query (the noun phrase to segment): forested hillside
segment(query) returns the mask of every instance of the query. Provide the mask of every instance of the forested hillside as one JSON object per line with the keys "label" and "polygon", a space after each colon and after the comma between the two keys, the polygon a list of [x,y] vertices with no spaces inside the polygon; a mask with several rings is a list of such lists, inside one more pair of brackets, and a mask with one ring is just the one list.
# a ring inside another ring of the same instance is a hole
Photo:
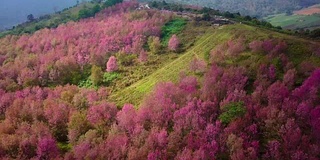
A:
{"label": "forested hillside", "polygon": [[210,21],[198,20],[201,14],[191,13],[180,15],[168,10],[157,10],[139,6],[138,2],[128,1],[106,8],[92,17],[60,25],[56,28],[39,30],[32,34],[10,35],[0,39],[0,159],[64,159],[68,160],[97,159],[161,160],[174,159],[182,160],[201,159],[229,159],[234,160],[257,159],[268,160],[272,159],[315,160],[320,159],[320,43],[243,24],[233,24],[215,25]]}
{"label": "forested hillside", "polygon": [[152,11],[146,12],[128,13],[129,10],[133,10],[134,6],[124,3],[122,8],[111,8],[99,14],[93,19],[86,19],[76,23],[72,22],[61,25],[55,29],[43,29],[31,35],[15,36],[8,36],[0,40],[1,60],[0,75],[7,78],[0,82],[0,88],[7,90],[15,90],[24,87],[40,85],[41,86],[49,86],[68,83],[77,84],[86,75],[82,72],[89,65],[105,66],[107,60],[114,52],[122,51],[125,53],[139,53],[139,51],[149,36],[159,36],[161,26],[168,20],[169,14]]}
{"label": "forested hillside", "polygon": [[[219,10],[224,11],[228,11],[234,13],[240,12],[243,15],[248,15],[252,16],[261,17],[278,13],[290,13],[295,10],[299,9],[303,7],[307,7],[318,3],[320,2],[317,0],[166,0],[166,2],[171,2],[184,4],[197,5],[208,7]],[[140,0],[143,1],[163,1],[161,0]]]}

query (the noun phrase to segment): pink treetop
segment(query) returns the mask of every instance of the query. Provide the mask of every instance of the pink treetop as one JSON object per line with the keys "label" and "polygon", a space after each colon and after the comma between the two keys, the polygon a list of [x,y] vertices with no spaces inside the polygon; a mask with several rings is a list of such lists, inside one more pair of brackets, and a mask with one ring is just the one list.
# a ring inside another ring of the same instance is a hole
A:
{"label": "pink treetop", "polygon": [[3,63],[6,59],[7,58],[3,55],[0,55],[0,65],[4,64]]}
{"label": "pink treetop", "polygon": [[47,159],[56,158],[54,157],[58,156],[59,152],[57,147],[56,142],[54,139],[50,138],[41,138],[43,139],[39,139],[37,150],[37,154],[39,159]]}
{"label": "pink treetop", "polygon": [[133,105],[129,104],[125,104],[122,109],[122,110],[117,113],[117,118],[119,127],[120,127],[129,131],[130,133],[133,132],[135,125],[136,117],[137,115],[136,110],[135,110]]}
{"label": "pink treetop", "polygon": [[190,64],[190,70],[197,73],[203,73],[205,70],[207,65],[205,61],[198,58],[194,58],[192,62]]}
{"label": "pink treetop", "polygon": [[249,48],[254,52],[261,52],[262,51],[262,47],[263,43],[262,41],[253,41],[249,44]]}
{"label": "pink treetop", "polygon": [[146,51],[142,49],[140,52],[139,57],[139,61],[142,62],[146,62],[148,59],[148,55]]}
{"label": "pink treetop", "polygon": [[118,68],[117,64],[117,60],[116,57],[112,56],[111,56],[108,61],[106,67],[107,67],[106,71],[108,72],[112,72],[117,70]]}
{"label": "pink treetop", "polygon": [[170,39],[168,43],[168,46],[169,50],[176,51],[177,51],[178,48],[180,44],[180,42],[176,35],[174,34]]}
{"label": "pink treetop", "polygon": [[288,87],[292,87],[294,85],[295,81],[295,80],[297,73],[295,69],[291,69],[287,71],[284,76],[283,79],[284,84],[288,85],[286,86]]}
{"label": "pink treetop", "polygon": [[262,43],[262,47],[263,49],[266,53],[267,54],[273,50],[274,46],[273,41],[271,40],[266,40]]}
{"label": "pink treetop", "polygon": [[229,42],[227,43],[229,48],[228,49],[229,54],[232,55],[237,55],[242,52],[246,49],[243,43],[243,40],[240,39],[236,41],[229,40],[231,41],[227,41]]}
{"label": "pink treetop", "polygon": [[287,43],[283,41],[280,42],[276,45],[272,51],[274,54],[280,54],[286,51],[288,47]]}
{"label": "pink treetop", "polygon": [[103,124],[107,122],[109,122],[111,123],[114,118],[115,118],[117,113],[117,109],[116,106],[107,102],[102,102],[101,104],[95,105],[90,107],[87,114],[87,119],[93,124]]}
{"label": "pink treetop", "polygon": [[[315,50],[314,53],[316,56],[320,57],[320,48],[319,48]],[[0,63],[1,65],[1,60]]]}
{"label": "pink treetop", "polygon": [[313,132],[315,137],[318,141],[319,143],[320,141],[320,134],[319,136],[320,130],[320,106],[318,106],[312,110],[310,115],[312,116],[310,116],[311,120],[311,124]]}

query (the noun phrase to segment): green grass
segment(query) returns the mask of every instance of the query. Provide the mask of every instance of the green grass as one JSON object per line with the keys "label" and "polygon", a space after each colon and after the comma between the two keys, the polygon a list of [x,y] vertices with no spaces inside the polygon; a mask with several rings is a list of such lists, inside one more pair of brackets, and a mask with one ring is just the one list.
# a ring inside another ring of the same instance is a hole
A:
{"label": "green grass", "polygon": [[181,18],[177,18],[170,21],[163,26],[161,30],[162,33],[161,34],[162,45],[165,46],[166,46],[169,40],[173,34],[175,34],[179,33],[185,28],[186,24],[186,20]]}
{"label": "green grass", "polygon": [[272,15],[265,18],[265,19],[273,25],[276,26],[280,26],[286,29],[308,28],[309,28],[317,26],[319,27],[320,25],[320,15],[290,15],[282,14],[278,14],[276,15]]}

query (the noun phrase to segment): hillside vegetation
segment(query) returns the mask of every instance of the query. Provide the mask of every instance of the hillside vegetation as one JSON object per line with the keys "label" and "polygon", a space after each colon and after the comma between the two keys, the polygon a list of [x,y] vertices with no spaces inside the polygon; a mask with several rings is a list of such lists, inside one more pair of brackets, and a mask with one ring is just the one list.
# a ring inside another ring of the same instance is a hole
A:
{"label": "hillside vegetation", "polygon": [[320,158],[320,46],[318,41],[312,41],[242,24],[233,24],[214,27],[210,22],[180,17],[169,11],[149,9],[138,10],[138,4],[134,2],[123,2],[100,12],[93,17],[61,25],[54,29],[43,29],[31,34],[16,36],[10,35],[0,39],[0,159],[126,159],[135,160],[148,159],[152,160],[163,159],[290,159],[303,160]]}
{"label": "hillside vegetation", "polygon": [[[305,40],[289,36],[266,30],[243,25],[232,25],[230,26],[224,26],[218,29],[203,27],[205,26],[199,27],[206,32],[197,39],[193,45],[176,59],[157,70],[150,75],[124,89],[111,94],[110,98],[121,106],[126,103],[130,103],[138,105],[145,95],[151,91],[154,86],[160,82],[169,81],[177,82],[179,79],[179,74],[182,72],[189,72],[191,63],[194,58],[207,59],[210,51],[218,45],[229,40],[235,39],[237,37],[245,38],[244,41],[249,42],[256,39],[268,39],[270,36],[277,39],[281,39],[292,44],[291,54],[288,54],[291,60],[295,62],[294,66],[299,66],[300,63],[304,62],[304,58],[308,58],[305,61],[311,62],[312,67],[320,67],[319,57],[305,57],[306,52],[312,53],[317,52],[318,42],[311,43]],[[265,59],[265,57],[256,55],[246,51],[238,60],[228,60],[227,63],[231,63],[234,61],[235,65],[242,65],[251,69],[260,65]],[[185,30],[186,33],[193,32],[189,30]],[[305,45],[310,47],[299,48]],[[312,46],[316,48],[312,52]],[[192,36],[187,34],[182,36]],[[129,96],[122,96],[124,95],[131,95]],[[195,30],[195,27],[191,28]]]}

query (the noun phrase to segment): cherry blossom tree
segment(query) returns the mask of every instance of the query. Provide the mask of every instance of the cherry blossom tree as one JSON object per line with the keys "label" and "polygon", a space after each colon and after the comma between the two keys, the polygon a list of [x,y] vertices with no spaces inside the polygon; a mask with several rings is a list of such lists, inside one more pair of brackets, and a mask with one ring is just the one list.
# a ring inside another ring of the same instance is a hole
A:
{"label": "cherry blossom tree", "polygon": [[243,43],[243,40],[239,39],[240,40],[232,41],[233,40],[228,41],[228,51],[230,55],[235,56],[233,55],[237,55],[239,54],[245,50],[245,47]]}
{"label": "cherry blossom tree", "polygon": [[205,70],[207,65],[205,61],[197,58],[195,58],[191,61],[190,66],[190,70],[196,73],[203,73]]}
{"label": "cherry blossom tree", "polygon": [[106,71],[109,72],[113,72],[117,70],[118,68],[117,60],[116,57],[112,56],[111,56],[108,61],[106,65]]}
{"label": "cherry blossom tree", "polygon": [[148,54],[145,50],[141,50],[141,52],[139,54],[139,61],[142,62],[146,62],[148,59]]}
{"label": "cherry blossom tree", "polygon": [[55,158],[59,155],[59,151],[58,150],[57,145],[54,139],[50,138],[43,138],[39,140],[37,150],[37,155],[39,159],[48,159]]}
{"label": "cherry blossom tree", "polygon": [[168,49],[172,51],[176,51],[175,52],[178,50],[180,43],[180,42],[177,36],[175,34],[173,35],[172,36],[169,40],[168,45]]}
{"label": "cherry blossom tree", "polygon": [[253,41],[249,44],[249,48],[254,52],[262,52],[263,51],[262,44],[263,46],[263,42],[261,41]]}

